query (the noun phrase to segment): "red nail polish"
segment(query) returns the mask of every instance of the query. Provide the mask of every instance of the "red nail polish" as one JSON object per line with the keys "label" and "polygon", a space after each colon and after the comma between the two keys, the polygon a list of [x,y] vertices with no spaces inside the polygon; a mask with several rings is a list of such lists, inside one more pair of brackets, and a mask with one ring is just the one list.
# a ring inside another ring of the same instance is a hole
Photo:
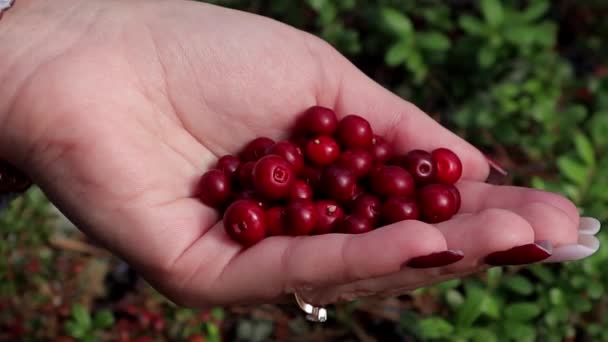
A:
{"label": "red nail polish", "polygon": [[552,254],[552,245],[549,241],[543,240],[530,244],[514,247],[508,250],[491,253],[485,259],[486,263],[493,266],[518,265],[522,265],[529,264],[541,261],[551,256]]}
{"label": "red nail polish", "polygon": [[434,253],[424,256],[414,258],[405,263],[405,266],[412,268],[428,268],[444,266],[455,263],[460,260],[464,257],[463,251],[459,250],[449,250],[445,251]]}

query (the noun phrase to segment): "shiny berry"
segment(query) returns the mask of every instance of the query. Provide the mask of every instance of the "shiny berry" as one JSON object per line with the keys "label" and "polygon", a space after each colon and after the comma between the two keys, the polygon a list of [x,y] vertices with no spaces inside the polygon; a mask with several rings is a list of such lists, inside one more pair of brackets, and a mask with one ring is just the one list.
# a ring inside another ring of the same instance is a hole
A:
{"label": "shiny berry", "polygon": [[360,234],[368,232],[372,230],[373,226],[372,222],[368,219],[364,217],[357,215],[348,215],[338,224],[337,231],[341,233],[352,234]]}
{"label": "shiny berry", "polygon": [[381,197],[386,198],[394,196],[404,196],[406,197],[414,193],[415,185],[413,178],[407,171],[400,167],[396,166],[382,166],[371,173],[371,191],[375,194]]}
{"label": "shiny berry", "polygon": [[292,185],[288,195],[288,201],[303,200],[312,200],[313,196],[313,190],[305,181],[297,179]]}
{"label": "shiny berry", "polygon": [[290,163],[281,157],[274,155],[267,155],[256,162],[253,171],[253,182],[256,192],[265,199],[274,200],[278,200],[284,198],[288,195],[290,189],[296,178]]}
{"label": "shiny berry", "polygon": [[318,217],[317,223],[313,232],[315,234],[324,234],[334,232],[336,226],[344,216],[344,210],[340,207],[338,203],[330,200],[321,200],[317,202],[316,201],[315,206],[317,211]]}
{"label": "shiny berry", "polygon": [[417,220],[419,217],[419,210],[418,206],[415,201],[409,198],[397,196],[398,197],[392,197],[385,201],[382,206],[381,213],[382,222],[386,225],[405,220]]}
{"label": "shiny berry", "polygon": [[365,150],[361,149],[351,149],[343,152],[338,159],[337,164],[352,170],[356,177],[359,178],[364,176],[368,174],[371,169],[373,165],[373,158],[371,154]]}
{"label": "shiny berry", "polygon": [[405,155],[401,162],[401,166],[410,172],[415,181],[419,185],[423,185],[431,183],[435,177],[435,163],[430,153],[422,150],[412,150]]}
{"label": "shiny berry", "polygon": [[212,207],[217,208],[223,205],[229,198],[231,194],[231,183],[225,173],[220,170],[214,169],[205,173],[200,180],[198,191],[201,199],[204,203]]}
{"label": "shiny berry", "polygon": [[374,161],[374,162],[382,164],[385,163],[391,159],[393,155],[393,151],[391,145],[382,137],[378,135],[374,135],[372,139],[372,143],[369,149],[371,155]]}
{"label": "shiny berry", "polygon": [[337,165],[333,165],[325,169],[322,175],[319,190],[321,190],[331,199],[341,202],[347,202],[353,199],[357,188],[356,178],[352,170]]}
{"label": "shiny berry", "polygon": [[258,242],[264,238],[266,234],[266,222],[264,210],[258,206],[256,202],[247,200],[240,200],[233,203],[227,208],[223,219],[226,232],[232,239],[246,246],[250,246]]}
{"label": "shiny berry", "polygon": [[305,165],[301,172],[299,176],[299,178],[309,185],[312,189],[316,189],[319,186],[322,174],[323,171],[321,169],[307,165]]}
{"label": "shiny berry", "polygon": [[268,154],[269,149],[275,144],[274,140],[266,137],[260,137],[255,139],[254,139],[247,144],[243,150],[240,155],[241,159],[245,161],[256,161]]}
{"label": "shiny berry", "polygon": [[450,150],[445,148],[439,148],[432,151],[431,155],[436,167],[435,180],[440,183],[447,184],[454,184],[459,180],[462,174],[462,164],[458,156]]}
{"label": "shiny berry", "polygon": [[300,172],[304,165],[304,157],[299,147],[293,143],[288,141],[280,141],[275,144],[270,148],[268,153],[272,155],[276,155],[281,157],[286,160],[292,164],[293,171],[297,174]]}
{"label": "shiny berry", "polygon": [[248,189],[253,187],[253,170],[256,162],[247,162],[241,164],[237,172],[238,182],[241,188]]}
{"label": "shiny berry", "polygon": [[376,197],[372,195],[368,194],[362,194],[354,200],[351,208],[351,212],[359,216],[366,218],[375,224],[379,221],[382,205],[381,201]]}
{"label": "shiny berry", "polygon": [[447,185],[441,184],[431,184],[425,186],[419,190],[418,197],[418,201],[420,208],[421,217],[427,222],[434,223],[442,222],[450,219],[456,212],[456,200],[454,196]]}
{"label": "shiny berry", "polygon": [[327,136],[319,136],[312,139],[307,143],[305,152],[307,159],[317,165],[322,166],[330,165],[336,161],[340,155],[340,150],[339,146],[335,140],[331,137]]}
{"label": "shiny berry", "polygon": [[280,206],[270,208],[266,212],[266,217],[267,235],[270,236],[286,235],[284,222],[285,218],[285,208]]}
{"label": "shiny berry", "polygon": [[217,163],[216,168],[222,171],[227,175],[229,179],[233,180],[238,180],[238,172],[237,174],[238,169],[242,162],[236,157],[232,155],[224,155],[219,159]]}
{"label": "shiny berry", "polygon": [[290,203],[286,206],[285,213],[285,228],[289,235],[297,236],[304,235],[309,235],[314,230],[318,220],[317,210],[314,203],[309,200],[299,200]]}
{"label": "shiny berry", "polygon": [[306,111],[300,118],[297,125],[297,130],[310,135],[332,135],[336,129],[338,122],[335,112],[328,108],[320,106],[313,106]]}
{"label": "shiny berry", "polygon": [[339,122],[336,132],[336,136],[339,143],[346,148],[367,148],[372,144],[373,134],[372,128],[367,120],[357,115],[348,115]]}
{"label": "shiny berry", "polygon": [[459,190],[453,185],[447,185],[448,189],[452,194],[453,195],[456,202],[456,206],[455,211],[456,213],[460,210],[461,206],[461,198]]}

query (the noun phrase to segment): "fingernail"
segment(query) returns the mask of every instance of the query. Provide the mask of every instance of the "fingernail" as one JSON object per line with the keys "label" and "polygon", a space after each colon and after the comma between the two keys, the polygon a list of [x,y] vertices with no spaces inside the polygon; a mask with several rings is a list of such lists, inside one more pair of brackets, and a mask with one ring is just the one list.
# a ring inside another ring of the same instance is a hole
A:
{"label": "fingernail", "polygon": [[405,263],[405,266],[412,268],[428,268],[444,266],[455,263],[460,260],[464,257],[464,252],[460,250],[445,250],[447,251],[438,252],[423,256],[410,259],[409,261]]}
{"label": "fingernail", "polygon": [[566,245],[554,248],[552,256],[542,261],[545,263],[555,263],[569,261],[577,261],[589,257],[599,250],[600,242],[594,235],[579,235],[578,244]]}
{"label": "fingernail", "polygon": [[552,246],[550,242],[550,241],[544,240],[520,246],[514,247],[508,250],[491,253],[485,258],[485,262],[490,265],[494,266],[521,265],[529,264],[538,262],[548,258],[552,255]]}
{"label": "fingernail", "polygon": [[591,217],[581,217],[580,219],[579,230],[579,234],[586,235],[594,235],[598,233],[600,231],[601,225],[600,221],[595,218]]}
{"label": "fingernail", "polygon": [[484,155],[490,167],[490,172],[486,181],[487,183],[494,184],[503,184],[504,180],[508,174],[508,171],[504,168],[494,159],[485,153]]}

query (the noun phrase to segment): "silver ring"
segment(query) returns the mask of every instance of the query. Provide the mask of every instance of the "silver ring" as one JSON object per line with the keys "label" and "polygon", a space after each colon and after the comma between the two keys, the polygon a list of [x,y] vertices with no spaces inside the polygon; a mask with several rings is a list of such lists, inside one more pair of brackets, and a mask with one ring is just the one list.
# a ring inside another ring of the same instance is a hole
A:
{"label": "silver ring", "polygon": [[307,314],[306,319],[313,322],[325,322],[327,319],[327,310],[322,307],[316,307],[303,301],[300,297],[296,291],[294,295],[296,301],[299,307]]}

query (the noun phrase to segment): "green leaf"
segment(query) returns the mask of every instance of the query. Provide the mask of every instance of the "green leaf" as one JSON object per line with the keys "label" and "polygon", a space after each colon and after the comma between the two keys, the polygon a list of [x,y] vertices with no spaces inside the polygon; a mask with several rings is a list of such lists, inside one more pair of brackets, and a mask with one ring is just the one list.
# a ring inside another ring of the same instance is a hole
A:
{"label": "green leaf", "polygon": [[526,277],[519,275],[514,275],[503,280],[503,284],[512,291],[521,295],[529,295],[533,293],[534,289],[533,285]]}
{"label": "green leaf", "polygon": [[482,313],[492,318],[496,319],[500,317],[502,304],[496,296],[492,296],[488,295],[485,299],[482,306]]}
{"label": "green leaf", "polygon": [[383,8],[380,13],[382,22],[394,33],[404,38],[408,38],[412,36],[413,32],[413,27],[411,22],[409,18],[400,12],[394,9],[390,8]]}
{"label": "green leaf", "polygon": [[95,315],[93,323],[95,327],[103,329],[112,326],[114,323],[114,317],[111,311],[109,310],[101,310]]}
{"label": "green leaf", "polygon": [[75,304],[72,308],[72,316],[77,324],[82,327],[86,329],[87,329],[92,326],[91,325],[91,317],[87,309],[83,305],[79,304]]}
{"label": "green leaf", "polygon": [[507,321],[504,325],[504,329],[508,336],[513,340],[520,342],[525,342],[529,341],[531,342],[535,340],[535,327],[530,325],[525,324],[518,322],[513,322]]}
{"label": "green leaf", "polygon": [[72,337],[79,339],[84,337],[87,333],[88,329],[78,324],[73,321],[67,321],[64,326],[67,333]]}
{"label": "green leaf", "polygon": [[463,305],[459,309],[456,313],[456,325],[460,328],[466,328],[471,326],[477,319],[481,315],[484,301],[487,294],[481,288],[474,286],[470,286],[467,290],[465,301]]}
{"label": "green leaf", "polygon": [[593,146],[588,138],[582,133],[579,132],[575,134],[574,139],[575,146],[578,154],[587,165],[588,166],[594,166],[596,161],[595,159],[594,150]]}
{"label": "green leaf", "polygon": [[536,0],[531,2],[530,6],[522,13],[524,20],[531,22],[542,17],[546,13],[549,8],[549,2],[545,0]]}
{"label": "green leaf", "polygon": [[451,44],[450,40],[446,36],[439,32],[421,32],[416,34],[416,44],[422,48],[427,50],[436,51],[443,51],[449,49]]}
{"label": "green leaf", "polygon": [[432,339],[443,338],[447,337],[452,333],[454,329],[452,325],[447,321],[439,317],[432,317],[421,320],[418,325],[420,335],[424,339]]}
{"label": "green leaf", "polygon": [[524,322],[529,321],[537,317],[541,312],[541,308],[537,304],[529,303],[517,303],[506,306],[504,313],[506,318],[513,321],[517,321]]}
{"label": "green leaf", "polygon": [[459,17],[459,24],[462,29],[467,33],[474,36],[480,36],[484,34],[485,28],[484,24],[478,19],[472,16],[468,15],[463,15]]}
{"label": "green leaf", "polygon": [[497,27],[503,22],[504,18],[504,11],[502,5],[499,0],[480,0],[480,9],[486,21],[490,26]]}
{"label": "green leaf", "polygon": [[597,282],[591,282],[587,288],[588,294],[591,299],[598,299],[602,297],[604,289],[601,283]]}
{"label": "green leaf", "polygon": [[389,66],[393,67],[404,63],[407,57],[410,52],[410,44],[404,41],[400,41],[390,47],[385,56],[385,63]]}
{"label": "green leaf", "polygon": [[576,184],[582,186],[586,184],[588,180],[588,171],[586,167],[578,162],[567,156],[564,156],[557,159],[557,165],[561,173],[567,178]]}
{"label": "green leaf", "polygon": [[487,68],[494,64],[496,60],[496,52],[492,47],[488,46],[483,46],[478,52],[478,61],[481,67],[486,68]]}

